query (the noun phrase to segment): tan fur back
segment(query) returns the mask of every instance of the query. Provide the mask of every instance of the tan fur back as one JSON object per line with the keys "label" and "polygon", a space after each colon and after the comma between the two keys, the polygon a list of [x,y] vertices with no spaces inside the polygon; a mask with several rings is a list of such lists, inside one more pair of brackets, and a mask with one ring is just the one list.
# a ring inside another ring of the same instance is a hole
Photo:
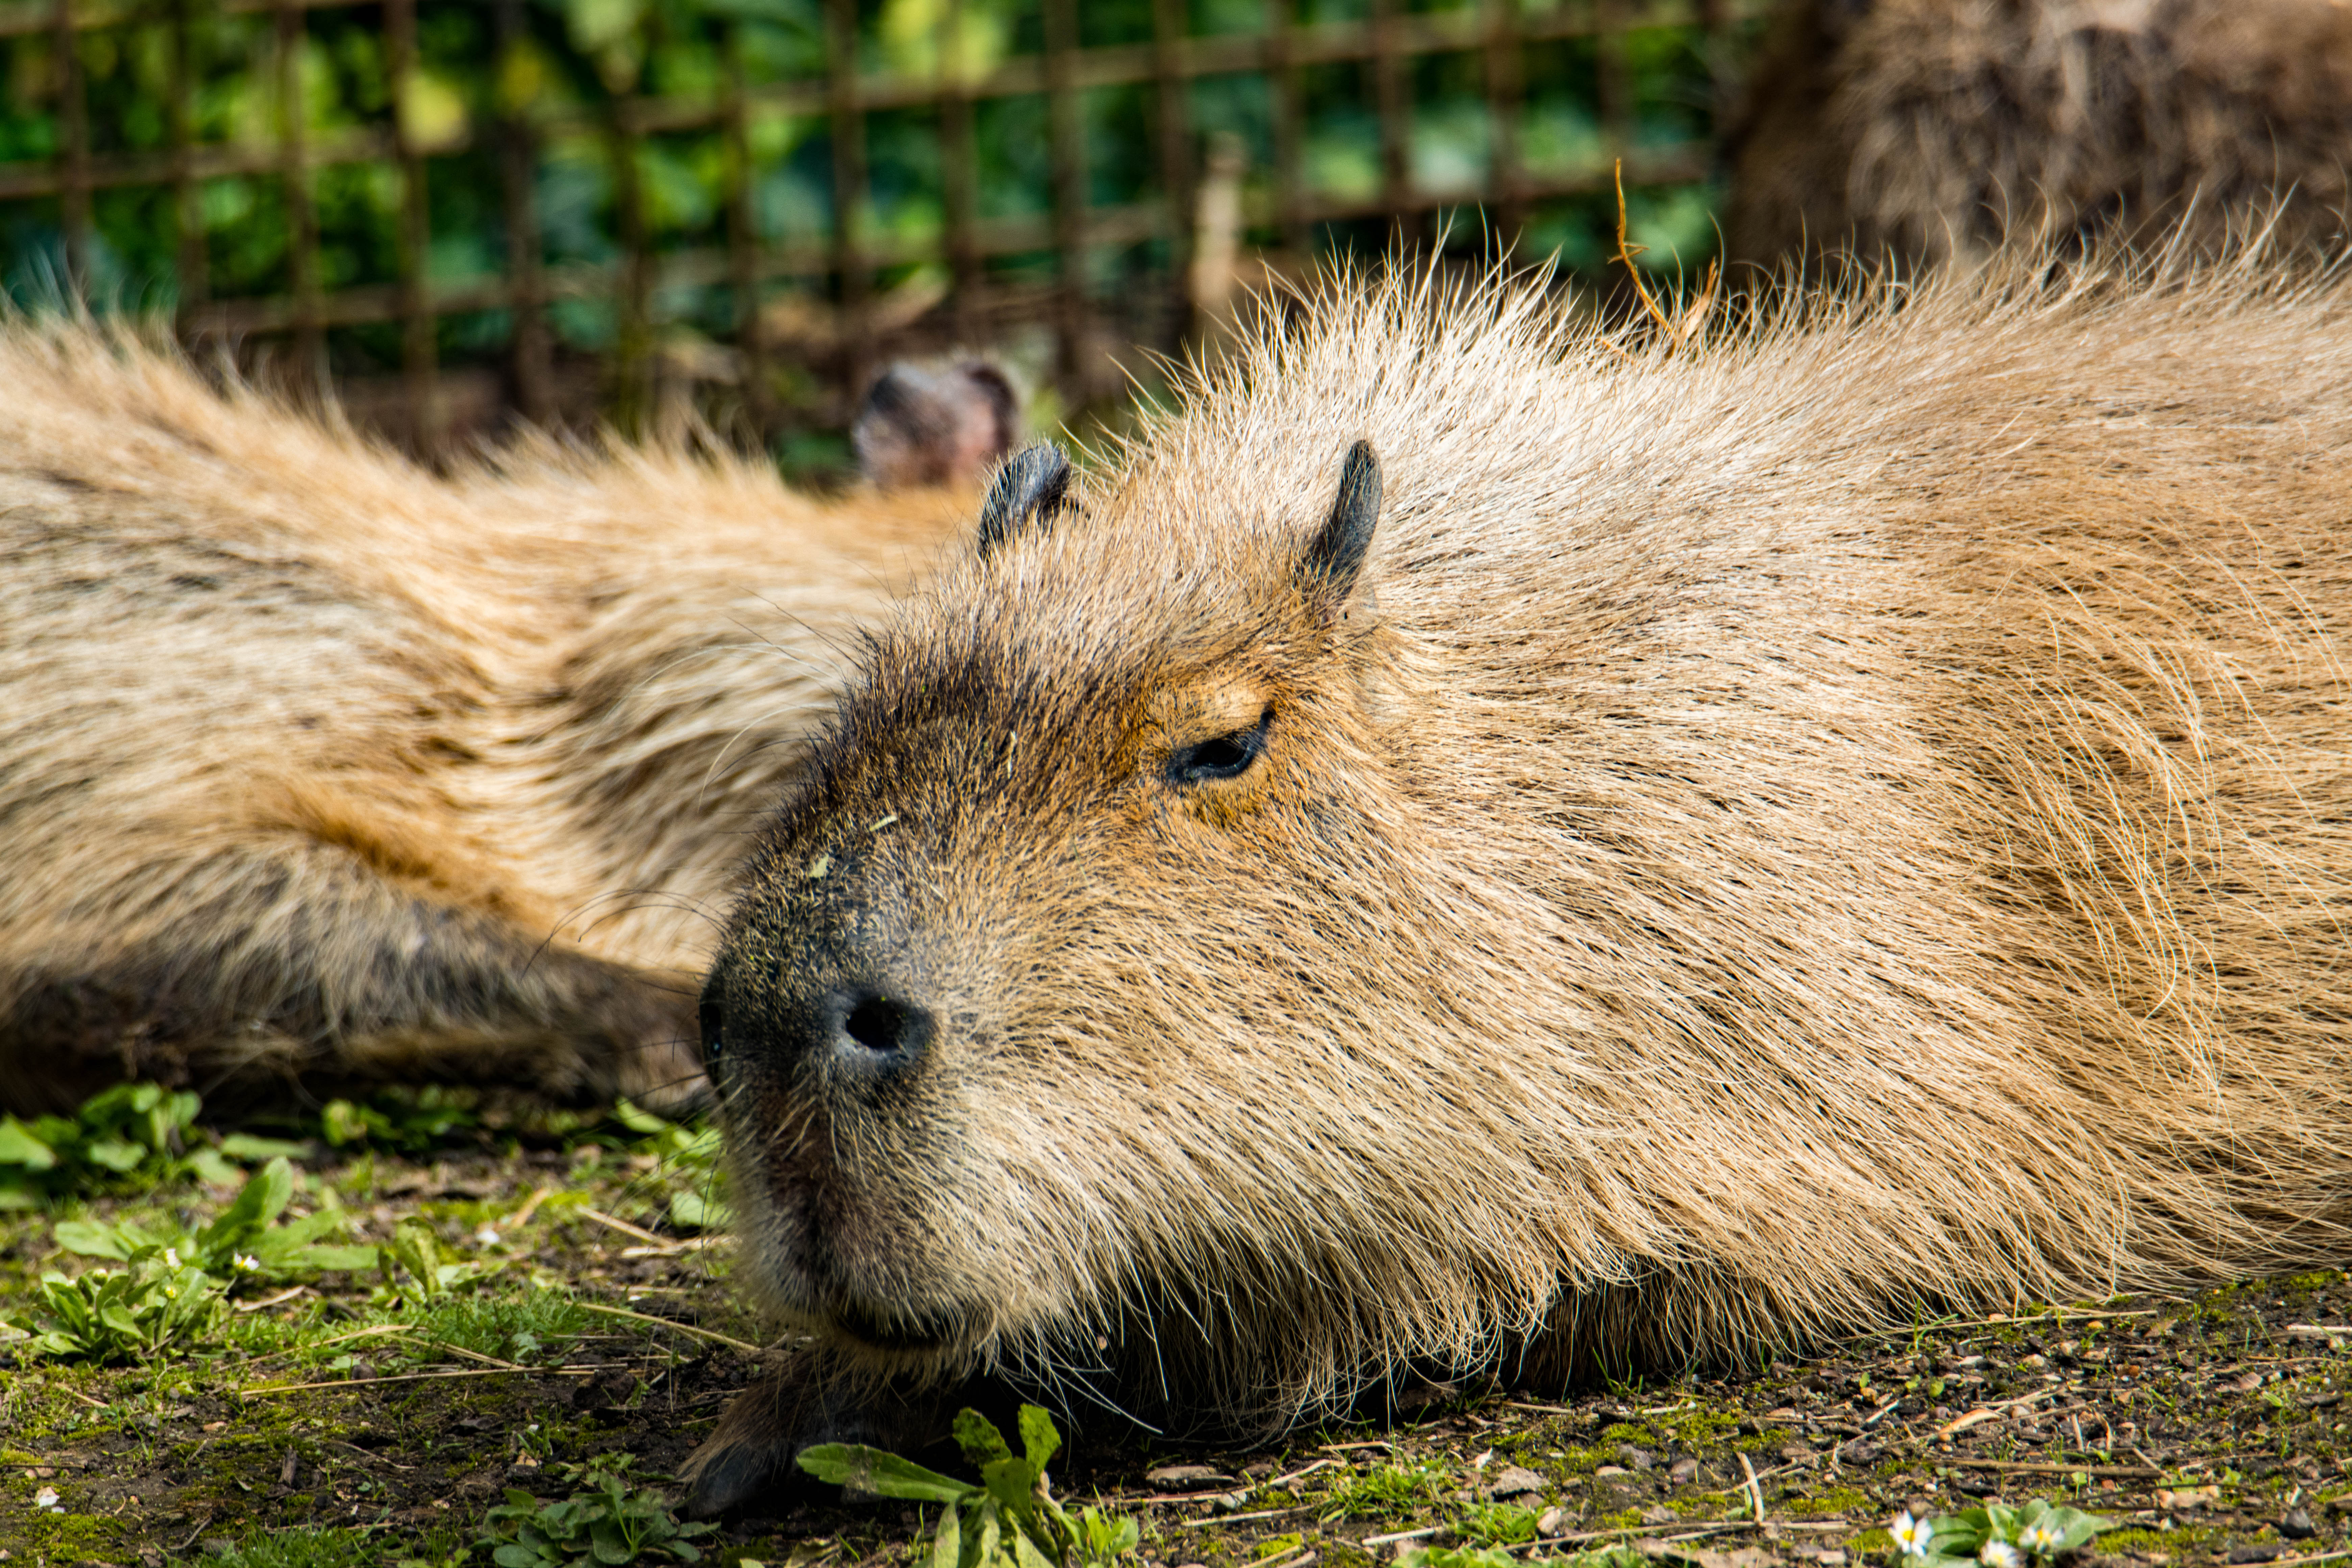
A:
{"label": "tan fur back", "polygon": [[2352,187],[2352,8],[2326,0],[1791,0],[1751,71],[1747,104],[1728,140],[1734,176],[1724,236],[1729,258],[1767,266],[1848,248],[1865,264],[1978,258],[2006,238],[2034,246],[2112,228],[2150,244],[2176,238],[2209,250],[2229,235],[2271,226],[2281,249],[2341,250]]}
{"label": "tan fur back", "polygon": [[[706,991],[746,1222],[748,1279],[851,1364],[920,1374],[1000,1366],[1152,1410],[1276,1422],[1326,1406],[1405,1366],[1496,1366],[1536,1384],[1899,1321],[1924,1301],[2008,1304],[2344,1258],[2352,1201],[2352,725],[2341,658],[2352,610],[2352,281],[2291,279],[2264,263],[2154,278],[2094,266],[2044,287],[2032,259],[1972,279],[1802,305],[1688,353],[1618,348],[1524,289],[1446,292],[1417,279],[1345,283],[1188,394],[1068,510],[943,573],[880,633],[758,863]],[[1357,438],[1377,450],[1386,495],[1360,593],[1338,613],[1297,575]],[[1267,750],[1229,784],[1174,783],[1180,748],[1249,725],[1264,708]],[[841,996],[929,1019],[919,1047],[882,1053]]]}
{"label": "tan fur back", "polygon": [[[741,826],[770,800],[859,620],[908,584],[971,503],[944,490],[821,504],[784,491],[771,473],[720,456],[526,446],[446,479],[246,390],[219,394],[175,357],[94,331],[15,325],[0,342],[0,1105],[48,1104],[114,1072],[212,1079],[236,1061],[435,1075],[451,1046],[549,1052],[547,1080],[593,1079],[562,1036],[607,1027],[670,1053],[650,1078],[675,1077],[687,1004],[646,994],[599,1021],[559,1017],[609,1003],[566,991],[637,984],[597,969],[612,964],[675,993],[700,960]],[[455,942],[461,979],[431,973],[441,942]]]}

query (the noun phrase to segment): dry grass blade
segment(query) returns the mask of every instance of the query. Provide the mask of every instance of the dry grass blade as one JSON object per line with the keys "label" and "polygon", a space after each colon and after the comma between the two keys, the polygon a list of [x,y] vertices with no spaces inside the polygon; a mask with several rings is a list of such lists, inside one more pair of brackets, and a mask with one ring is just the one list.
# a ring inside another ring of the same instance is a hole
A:
{"label": "dry grass blade", "polygon": [[668,1329],[725,1345],[754,1357],[762,1353],[760,1347],[721,1333],[650,1315],[614,1307],[583,1301],[575,1304],[585,1310],[629,1319]]}
{"label": "dry grass blade", "polygon": [[[1699,332],[1712,310],[1720,274],[1718,262],[1710,260],[1696,298],[1676,316],[1670,317],[1644,283],[1634,258],[1644,252],[1647,247],[1630,244],[1621,159],[1614,163],[1612,175],[1617,208],[1615,237],[1618,261],[1624,267],[1648,317],[1671,347],[1678,350]],[[1622,354],[1624,351],[1604,337],[1601,342]]]}

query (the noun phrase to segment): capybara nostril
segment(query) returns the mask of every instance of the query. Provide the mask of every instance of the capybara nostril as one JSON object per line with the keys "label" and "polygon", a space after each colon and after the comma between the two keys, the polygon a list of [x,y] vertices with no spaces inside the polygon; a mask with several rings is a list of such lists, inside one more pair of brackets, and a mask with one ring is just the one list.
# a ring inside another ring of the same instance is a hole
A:
{"label": "capybara nostril", "polygon": [[845,994],[836,1000],[836,1015],[841,1020],[835,1042],[835,1051],[857,1061],[862,1067],[893,1072],[913,1064],[928,1047],[937,1026],[929,1010],[868,988]]}

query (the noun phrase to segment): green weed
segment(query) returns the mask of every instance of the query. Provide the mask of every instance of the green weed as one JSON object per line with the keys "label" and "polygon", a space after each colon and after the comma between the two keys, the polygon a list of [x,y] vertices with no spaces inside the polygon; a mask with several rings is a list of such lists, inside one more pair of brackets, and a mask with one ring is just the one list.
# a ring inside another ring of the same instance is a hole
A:
{"label": "green weed", "polygon": [[1442,1547],[1408,1549],[1398,1559],[1400,1568],[1649,1568],[1649,1560],[1630,1547],[1616,1546],[1551,1559],[1518,1559],[1500,1547],[1466,1545],[1450,1548]]}
{"label": "green weed", "polygon": [[116,1086],[87,1100],[72,1117],[44,1116],[28,1122],[0,1115],[0,1209],[36,1208],[75,1196],[140,1191],[192,1175],[213,1184],[227,1185],[244,1173],[235,1163],[303,1153],[304,1145],[239,1133],[205,1144],[193,1128],[202,1102],[196,1094],[144,1084]]}
{"label": "green weed", "polygon": [[532,1289],[511,1297],[481,1294],[441,1295],[407,1319],[416,1333],[438,1343],[509,1362],[526,1364],[559,1356],[570,1343],[583,1334],[597,1331],[605,1322],[580,1306],[566,1290]]}
{"label": "green weed", "polygon": [[1474,1545],[1492,1547],[1517,1545],[1536,1540],[1539,1515],[1534,1510],[1506,1503],[1495,1502],[1472,1506],[1462,1514],[1456,1525],[1456,1531]]}
{"label": "green weed", "polygon": [[205,1559],[209,1568],[371,1568],[388,1563],[393,1568],[455,1568],[470,1554],[460,1535],[451,1529],[437,1530],[398,1556],[387,1556],[387,1542],[379,1531],[367,1528],[295,1527],[257,1532],[253,1538]]}
{"label": "green weed", "polygon": [[725,1230],[732,1227],[734,1215],[719,1194],[720,1136],[715,1128],[693,1128],[667,1121],[622,1099],[615,1102],[612,1117],[639,1138],[634,1152],[656,1156],[666,1169],[687,1178],[687,1184],[673,1193],[669,1204],[669,1221],[682,1230]]}
{"label": "green weed", "polygon": [[2111,1521],[2040,1499],[2018,1508],[1995,1503],[1957,1514],[1919,1519],[1906,1510],[1889,1528],[1904,1561],[1918,1568],[2021,1568],[2029,1560],[2046,1563],[2085,1545],[2099,1533],[2116,1528]]}
{"label": "green weed", "polygon": [[1451,1480],[1448,1472],[1438,1467],[1420,1466],[1384,1466],[1349,1476],[1338,1483],[1326,1497],[1325,1523],[1343,1518],[1389,1520],[1403,1519],[1417,1509],[1440,1504]]}
{"label": "green weed", "polygon": [[449,1292],[499,1271],[505,1266],[499,1261],[443,1260],[437,1237],[429,1225],[418,1220],[404,1220],[396,1226],[392,1241],[374,1250],[373,1261],[379,1264],[387,1290],[414,1305],[428,1305],[445,1298]]}
{"label": "green weed", "polygon": [[1063,1440],[1046,1411],[1035,1405],[1024,1405],[1018,1418],[1024,1453],[1015,1456],[999,1429],[976,1411],[964,1409],[953,1424],[957,1440],[983,1479],[978,1487],[935,1472],[885,1451],[860,1445],[823,1445],[799,1455],[800,1467],[821,1479],[881,1496],[944,1505],[929,1559],[929,1568],[1080,1568],[1110,1563],[1135,1552],[1140,1535],[1136,1521],[1088,1507],[1073,1515],[1052,1498],[1045,1468]]}
{"label": "green weed", "polygon": [[215,1220],[197,1230],[160,1230],[134,1222],[62,1221],[54,1227],[54,1238],[61,1248],[79,1255],[131,1263],[159,1255],[176,1267],[184,1261],[219,1279],[270,1281],[310,1277],[323,1271],[362,1269],[377,1265],[377,1248],[329,1245],[317,1238],[342,1230],[347,1218],[332,1199],[310,1215],[282,1219],[295,1188],[295,1173],[281,1155],[247,1179],[231,1202]]}
{"label": "green weed", "polygon": [[424,1153],[462,1135],[472,1136],[481,1125],[473,1096],[466,1089],[430,1085],[414,1089],[388,1089],[373,1095],[364,1104],[346,1100],[330,1100],[320,1115],[319,1134],[336,1149],[362,1144],[380,1150],[405,1153]]}
{"label": "green weed", "polygon": [[662,1495],[650,1488],[631,1489],[625,1456],[621,1463],[586,1468],[578,1475],[586,1487],[566,1500],[541,1505],[527,1492],[509,1488],[507,1503],[488,1510],[479,1544],[493,1547],[492,1559],[501,1568],[589,1568],[632,1563],[652,1553],[691,1563],[703,1555],[692,1539],[715,1532],[716,1525],[677,1522]]}
{"label": "green weed", "polygon": [[204,1336],[219,1318],[224,1293],[221,1284],[194,1268],[166,1265],[157,1258],[144,1258],[128,1270],[94,1270],[77,1279],[52,1271],[42,1275],[37,1312],[18,1325],[32,1336],[23,1349],[64,1360],[87,1360],[103,1363],[151,1362],[174,1342]]}

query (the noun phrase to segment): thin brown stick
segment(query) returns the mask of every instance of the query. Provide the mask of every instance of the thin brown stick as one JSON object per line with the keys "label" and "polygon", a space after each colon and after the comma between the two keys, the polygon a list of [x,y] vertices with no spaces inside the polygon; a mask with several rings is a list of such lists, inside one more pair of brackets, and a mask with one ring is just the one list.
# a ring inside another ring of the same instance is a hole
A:
{"label": "thin brown stick", "polygon": [[619,1232],[650,1244],[666,1245],[663,1237],[635,1225],[591,1207],[583,1206],[579,1211],[584,1217]]}
{"label": "thin brown stick", "polygon": [[1765,1507],[1758,1474],[1746,1453],[1742,1451],[1738,1456],[1746,1477],[1745,1487],[1753,1507],[1755,1522],[1760,1526],[1765,1521]]}
{"label": "thin brown stick", "polygon": [[635,1320],[711,1341],[735,1349],[748,1355],[756,1356],[762,1353],[761,1348],[718,1332],[624,1309],[583,1301],[575,1304],[586,1310]]}
{"label": "thin brown stick", "polygon": [[472,1369],[451,1372],[395,1374],[366,1378],[334,1380],[290,1384],[264,1386],[239,1390],[238,1397],[246,1398],[307,1390],[357,1387],[376,1384],[421,1381],[451,1380],[516,1374],[591,1376],[608,1369],[599,1367],[529,1368],[529,1367]]}
{"label": "thin brown stick", "polygon": [[552,1195],[556,1189],[549,1185],[541,1184],[522,1205],[503,1222],[509,1228],[518,1228],[529,1222],[547,1198]]}
{"label": "thin brown stick", "polygon": [[2002,1461],[1937,1455],[1932,1457],[1935,1462],[1958,1467],[2008,1473],[2063,1475],[2081,1474],[2107,1478],[2161,1479],[2164,1473],[2161,1469],[2140,1467],[2106,1466],[2039,1462]]}

